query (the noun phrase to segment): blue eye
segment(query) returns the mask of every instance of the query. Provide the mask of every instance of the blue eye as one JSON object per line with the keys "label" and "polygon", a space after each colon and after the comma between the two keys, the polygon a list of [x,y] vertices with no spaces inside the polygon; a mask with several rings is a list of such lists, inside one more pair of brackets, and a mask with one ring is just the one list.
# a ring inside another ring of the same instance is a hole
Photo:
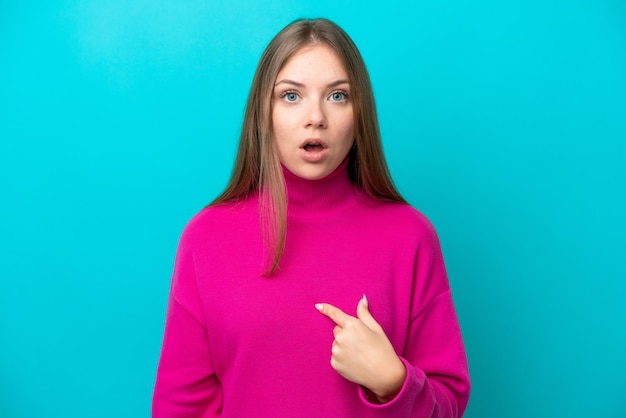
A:
{"label": "blue eye", "polygon": [[283,97],[289,102],[294,102],[298,99],[298,95],[295,93],[288,93]]}
{"label": "blue eye", "polygon": [[342,92],[335,92],[331,94],[331,100],[337,102],[345,100],[347,96],[346,93]]}

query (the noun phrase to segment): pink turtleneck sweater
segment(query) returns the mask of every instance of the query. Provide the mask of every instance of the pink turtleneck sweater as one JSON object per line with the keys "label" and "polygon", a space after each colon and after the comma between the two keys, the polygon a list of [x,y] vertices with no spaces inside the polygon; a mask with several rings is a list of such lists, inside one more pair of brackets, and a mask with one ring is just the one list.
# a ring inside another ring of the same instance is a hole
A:
{"label": "pink turtleneck sweater", "polygon": [[[270,278],[259,277],[263,267],[263,242],[259,224],[257,195],[237,203],[207,207],[191,220],[182,234],[175,264],[164,337],[153,400],[153,417],[217,417],[274,418],[461,417],[469,397],[469,378],[465,352],[436,233],[427,218],[406,204],[381,202],[368,197],[349,182],[345,161],[336,171],[324,179],[313,181],[301,179],[284,169],[288,198],[288,219],[286,244],[279,271]],[[368,296],[370,313],[378,320],[407,369],[407,377],[399,394],[387,404],[372,404],[359,386],[343,378],[330,365],[334,323],[315,310],[314,303],[327,302],[354,316],[357,304],[364,293]]]}

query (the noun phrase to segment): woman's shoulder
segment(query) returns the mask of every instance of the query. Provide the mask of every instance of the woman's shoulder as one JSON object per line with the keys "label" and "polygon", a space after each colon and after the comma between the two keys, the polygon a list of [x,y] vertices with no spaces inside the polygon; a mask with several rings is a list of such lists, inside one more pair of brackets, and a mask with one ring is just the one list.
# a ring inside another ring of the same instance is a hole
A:
{"label": "woman's shoulder", "polygon": [[421,228],[432,229],[433,227],[429,219],[419,210],[407,202],[387,201],[383,201],[376,199],[370,199],[371,203],[366,205],[373,209],[377,214],[377,216],[384,216],[390,221],[394,221],[406,225],[412,225],[416,228]]}
{"label": "woman's shoulder", "polygon": [[182,234],[181,241],[193,241],[198,238],[204,239],[207,236],[213,236],[230,233],[235,228],[240,228],[245,224],[253,221],[255,225],[258,224],[258,202],[252,197],[232,202],[215,204],[211,204],[202,209],[198,212],[189,220],[184,229]]}
{"label": "woman's shoulder", "polygon": [[403,233],[417,237],[421,237],[429,241],[437,240],[437,234],[434,225],[425,214],[408,203],[402,202],[384,202],[377,206],[378,216],[383,219],[387,228],[395,229]]}

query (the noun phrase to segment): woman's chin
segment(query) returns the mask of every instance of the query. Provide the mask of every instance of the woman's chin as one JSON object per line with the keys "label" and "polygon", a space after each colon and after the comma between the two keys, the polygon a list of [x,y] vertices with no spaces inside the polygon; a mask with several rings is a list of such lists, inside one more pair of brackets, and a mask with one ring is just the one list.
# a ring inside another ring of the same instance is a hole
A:
{"label": "woman's chin", "polygon": [[307,180],[319,180],[324,178],[329,175],[337,168],[338,164],[325,164],[319,163],[315,164],[311,163],[305,163],[303,164],[298,164],[294,166],[285,165],[288,170],[293,174],[298,177]]}

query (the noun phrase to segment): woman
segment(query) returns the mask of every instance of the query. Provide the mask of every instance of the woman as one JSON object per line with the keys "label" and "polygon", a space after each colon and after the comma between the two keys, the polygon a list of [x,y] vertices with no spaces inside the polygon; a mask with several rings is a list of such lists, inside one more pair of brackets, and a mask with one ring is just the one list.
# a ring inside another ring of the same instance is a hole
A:
{"label": "woman", "polygon": [[425,217],[405,203],[392,184],[383,155],[371,86],[362,58],[349,37],[333,22],[319,19],[297,21],[284,28],[268,45],[257,68],[246,109],[236,164],[230,184],[222,195],[192,219],[182,235],[175,264],[164,339],[153,401],[153,417],[460,417],[470,395],[467,362],[436,233]]}

